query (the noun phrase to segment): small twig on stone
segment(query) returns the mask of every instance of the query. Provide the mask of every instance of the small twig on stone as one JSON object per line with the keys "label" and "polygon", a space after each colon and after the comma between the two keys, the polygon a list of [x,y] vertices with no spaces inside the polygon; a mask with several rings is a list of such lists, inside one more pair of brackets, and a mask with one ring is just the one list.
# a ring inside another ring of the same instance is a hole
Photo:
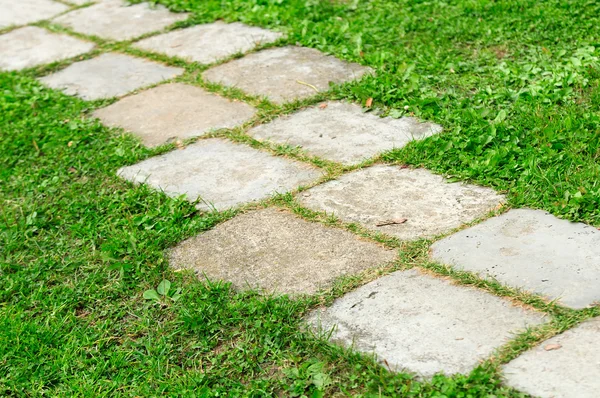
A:
{"label": "small twig on stone", "polygon": [[319,91],[315,86],[308,83],[302,81],[296,80],[297,83],[300,84],[307,86],[313,89],[318,93]]}
{"label": "small twig on stone", "polygon": [[398,225],[407,222],[407,220],[406,218],[403,218],[399,219],[393,219],[381,221],[375,224],[378,227],[390,225]]}

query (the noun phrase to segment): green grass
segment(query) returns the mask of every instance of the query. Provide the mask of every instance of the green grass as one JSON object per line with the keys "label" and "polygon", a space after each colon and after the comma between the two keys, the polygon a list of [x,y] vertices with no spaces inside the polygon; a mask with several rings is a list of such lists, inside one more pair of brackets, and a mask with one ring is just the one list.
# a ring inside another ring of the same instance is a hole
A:
{"label": "green grass", "polygon": [[[294,300],[235,292],[226,283],[198,281],[190,274],[169,271],[164,250],[233,216],[236,212],[200,213],[184,199],[172,199],[141,186],[133,187],[114,176],[117,169],[167,149],[147,150],[131,137],[85,118],[93,109],[111,101],[84,102],[41,87],[33,78],[66,65],[70,61],[19,73],[0,73],[0,382],[0,396],[310,396],[358,395],[367,396],[441,397],[522,396],[502,385],[496,367],[536,343],[600,312],[599,308],[572,311],[527,294],[428,262],[426,254],[429,241],[403,244],[301,209],[288,194],[265,204],[288,207],[303,217],[354,231],[400,250],[398,268],[419,266],[548,312],[551,324],[523,333],[469,375],[437,376],[430,382],[419,382],[409,375],[390,373],[371,359],[328,344],[303,331],[300,320],[308,310],[362,284],[374,275],[347,278],[323,294]],[[600,45],[600,4],[594,1],[464,0],[445,1],[383,0],[366,1],[304,0],[160,0],[175,10],[192,12],[189,25],[223,19],[278,29],[288,34],[287,43],[300,43],[376,69],[376,75],[332,90],[328,97],[364,102],[372,96],[375,106],[395,118],[409,113],[444,125],[445,133],[383,155],[383,161],[421,165],[461,180],[469,180],[506,192],[511,206],[546,209],[555,215],[600,226],[600,76],[596,46]],[[204,84],[198,73],[206,67],[152,56],[187,69],[181,81],[201,85],[225,95],[245,99],[260,107],[257,124],[312,102],[301,102],[281,108],[238,92]],[[238,130],[221,134],[278,154],[313,162],[335,176],[344,169],[291,149],[258,144]],[[167,278],[184,294],[177,302],[144,300],[142,294]],[[118,50],[141,54],[123,44],[99,42],[99,51]]]}

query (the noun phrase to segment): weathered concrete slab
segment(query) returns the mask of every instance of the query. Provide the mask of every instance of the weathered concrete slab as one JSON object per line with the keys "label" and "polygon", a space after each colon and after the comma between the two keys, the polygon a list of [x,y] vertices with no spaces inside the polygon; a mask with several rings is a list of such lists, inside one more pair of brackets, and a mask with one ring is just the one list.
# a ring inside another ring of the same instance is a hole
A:
{"label": "weathered concrete slab", "polygon": [[553,300],[557,299],[565,305],[577,308],[583,308],[600,300],[600,231],[593,227],[580,223],[575,223],[559,219],[541,210],[515,209],[439,241],[432,246],[432,257],[438,261],[493,278],[508,285],[518,287],[544,295]]}
{"label": "weathered concrete slab", "polygon": [[134,90],[176,77],[185,71],[180,68],[170,67],[151,61],[122,54],[112,53],[106,53],[92,59],[75,63],[60,71],[39,79],[44,83],[53,88],[62,90],[69,95],[76,95],[86,100],[93,100],[120,96]]}
{"label": "weathered concrete slab", "polygon": [[325,227],[321,224],[308,222],[282,210],[270,208],[241,215],[209,231],[181,243],[170,252],[170,263],[177,268],[193,268],[203,279],[205,274],[209,279],[231,281],[237,289],[258,288],[269,293],[302,294],[311,294],[329,286],[337,277],[359,273],[364,270],[381,266],[394,260],[396,256],[395,251],[385,249],[373,243],[360,239],[355,235],[343,230]]}
{"label": "weathered concrete slab", "polygon": [[[405,169],[395,166],[377,165],[344,175],[338,179],[312,188],[299,197],[301,204],[314,210],[332,213],[344,221],[359,223],[369,229],[407,240],[435,236],[449,231],[484,215],[504,200],[503,196],[496,193],[491,189],[459,183],[447,183],[445,179],[424,169]],[[400,222],[405,219],[404,223],[377,226],[388,221]]]}
{"label": "weathered concrete slab", "polygon": [[50,0],[0,0],[0,29],[10,26],[24,25],[51,18],[60,13],[67,11],[69,7],[63,4]]}
{"label": "weathered concrete slab", "polygon": [[10,71],[24,69],[63,60],[83,54],[93,49],[94,44],[90,43],[62,34],[52,33],[44,29],[36,27],[23,27],[0,36],[0,70]]}
{"label": "weathered concrete slab", "polygon": [[202,201],[198,208],[208,210],[213,209],[222,210],[253,201],[265,199],[277,192],[282,193],[310,183],[322,176],[322,172],[311,166],[279,157],[242,145],[219,139],[206,139],[193,144],[182,150],[173,151],[161,156],[148,159],[138,164],[120,169],[119,175],[133,182],[144,183],[161,190],[172,196],[186,195],[191,202],[201,197]]}
{"label": "weathered concrete slab", "polygon": [[268,97],[272,101],[279,103],[315,96],[315,89],[320,92],[328,90],[330,82],[341,83],[359,78],[370,69],[358,64],[347,63],[331,56],[327,56],[314,49],[299,47],[289,46],[281,48],[273,48],[257,52],[210,69],[203,74],[204,79],[210,82],[237,87],[250,94]]}
{"label": "weathered concrete slab", "polygon": [[246,52],[254,48],[258,45],[273,42],[280,38],[283,34],[259,28],[249,26],[239,23],[226,23],[219,21],[211,24],[199,25],[189,28],[174,31],[145,39],[135,44],[135,47],[172,56],[176,56],[187,60],[207,64],[226,58],[240,52]]}
{"label": "weathered concrete slab", "polygon": [[146,2],[134,5],[128,5],[121,1],[103,1],[92,6],[76,10],[56,18],[54,22],[70,28],[79,33],[117,41],[130,40],[145,34],[160,30],[176,22],[187,18],[187,14],[177,14],[169,12],[164,6],[152,6]]}
{"label": "weathered concrete slab", "polygon": [[376,354],[381,362],[385,361],[396,371],[411,371],[427,378],[439,372],[450,374],[470,372],[480,361],[486,359],[498,348],[527,327],[542,323],[543,319],[540,313],[513,306],[511,302],[473,288],[454,285],[449,281],[422,274],[415,269],[407,271],[398,271],[367,284],[335,301],[330,308],[316,310],[308,316],[308,322],[319,331],[328,332],[335,326],[332,341],[348,346],[353,345],[358,351]]}
{"label": "weathered concrete slab", "polygon": [[326,159],[346,164],[354,164],[375,156],[380,153],[395,148],[401,148],[411,141],[421,139],[442,131],[441,126],[429,123],[420,123],[417,119],[405,117],[400,119],[382,118],[373,114],[363,112],[361,107],[355,104],[339,102],[327,102],[315,107],[312,107],[288,116],[281,117],[270,123],[253,128],[247,133],[260,140],[267,140],[282,144],[302,147],[312,154]]}
{"label": "weathered concrete slab", "polygon": [[249,120],[255,114],[255,109],[249,105],[238,101],[233,101],[208,92],[198,87],[177,83],[172,83],[159,86],[125,98],[105,108],[95,111],[94,116],[100,118],[104,124],[113,127],[120,127],[131,132],[140,137],[145,145],[150,147],[160,145],[177,138],[182,139],[195,137],[222,128],[232,128]]}
{"label": "weathered concrete slab", "polygon": [[511,386],[534,396],[542,398],[597,398],[600,390],[600,319],[596,318],[546,341],[512,361],[503,367],[506,382]]}

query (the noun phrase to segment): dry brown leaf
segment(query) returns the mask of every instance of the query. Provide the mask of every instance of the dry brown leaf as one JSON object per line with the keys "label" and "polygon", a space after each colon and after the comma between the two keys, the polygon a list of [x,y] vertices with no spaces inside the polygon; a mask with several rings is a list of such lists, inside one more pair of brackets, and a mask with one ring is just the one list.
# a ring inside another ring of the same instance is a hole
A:
{"label": "dry brown leaf", "polygon": [[373,98],[371,97],[372,98],[368,98],[365,104],[365,106],[369,108],[371,107],[373,102]]}
{"label": "dry brown leaf", "polygon": [[406,218],[399,218],[401,219],[396,219],[384,220],[377,223],[376,224],[377,227],[385,226],[390,225],[396,225],[403,224],[408,221]]}
{"label": "dry brown leaf", "polygon": [[319,106],[320,109],[323,109],[327,108],[328,104],[326,103],[321,103]]}
{"label": "dry brown leaf", "polygon": [[561,348],[563,347],[559,344],[549,344],[544,347],[544,349],[547,351],[557,350]]}

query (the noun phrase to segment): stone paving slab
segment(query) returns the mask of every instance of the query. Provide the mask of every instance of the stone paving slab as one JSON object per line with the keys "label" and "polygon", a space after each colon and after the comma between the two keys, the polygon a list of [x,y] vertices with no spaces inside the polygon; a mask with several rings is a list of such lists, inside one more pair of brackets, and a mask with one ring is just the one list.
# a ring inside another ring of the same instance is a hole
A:
{"label": "stone paving slab", "polygon": [[172,13],[162,6],[152,6],[147,3],[128,5],[121,1],[105,1],[91,6],[76,10],[56,18],[53,22],[60,24],[83,34],[118,41],[130,40],[145,34],[161,30],[174,23],[186,19],[188,14],[178,14]]}
{"label": "stone paving slab", "polygon": [[176,77],[185,71],[181,68],[170,67],[155,62],[118,53],[106,53],[92,59],[75,63],[60,71],[39,79],[44,83],[53,88],[62,90],[69,95],[76,95],[86,100],[93,100],[124,95],[134,90]]}
{"label": "stone paving slab", "polygon": [[423,274],[417,269],[405,271],[398,271],[369,283],[335,301],[328,309],[317,309],[307,317],[309,324],[325,333],[336,327],[332,335],[332,341],[354,348],[361,352],[375,353],[381,362],[387,361],[393,371],[409,371],[428,378],[439,372],[450,374],[470,372],[480,361],[486,359],[498,348],[527,327],[543,323],[542,314],[515,306],[508,301],[474,288],[454,285],[450,281]]}
{"label": "stone paving slab", "polygon": [[432,246],[432,255],[435,260],[496,279],[502,283],[542,294],[553,300],[558,299],[565,305],[577,308],[583,308],[600,300],[600,231],[588,225],[559,219],[543,211],[524,209],[515,209],[439,241]]}
{"label": "stone paving slab", "polygon": [[291,46],[280,48],[273,48],[257,52],[210,69],[203,74],[204,79],[210,82],[236,87],[249,94],[268,97],[272,102],[281,103],[310,97],[316,95],[315,88],[320,92],[328,90],[330,82],[341,83],[359,78],[371,69],[357,64],[342,61],[334,57],[325,55],[314,49]]}
{"label": "stone paving slab", "polygon": [[185,195],[191,201],[201,198],[202,202],[197,206],[200,210],[223,210],[249,202],[266,199],[276,192],[283,193],[308,184],[321,177],[322,172],[314,167],[281,157],[276,157],[264,152],[242,145],[219,139],[205,139],[188,146],[184,149],[170,152],[161,156],[148,159],[138,164],[120,169],[118,174],[128,180],[138,183],[145,183],[172,196]]}
{"label": "stone paving slab", "polygon": [[[323,211],[335,215],[345,222],[359,223],[369,229],[407,240],[436,236],[450,231],[487,214],[492,209],[496,207],[504,200],[503,196],[488,188],[459,183],[449,183],[442,176],[436,175],[424,169],[401,168],[396,166],[377,165],[344,175],[338,179],[315,187],[301,194],[299,198],[301,204],[316,211]],[[379,224],[393,220],[400,222],[405,219],[404,223],[379,226]]]}
{"label": "stone paving slab", "polygon": [[246,52],[254,48],[258,45],[273,42],[280,38],[283,34],[259,28],[249,26],[239,23],[226,23],[219,21],[214,23],[201,25],[174,31],[145,39],[135,44],[137,48],[165,54],[169,56],[176,56],[191,61],[207,64],[229,57],[240,52]]}
{"label": "stone paving slab", "polygon": [[518,357],[503,367],[504,374],[507,384],[515,388],[537,397],[544,398],[598,398],[600,389],[600,319],[596,318],[550,339]]}
{"label": "stone paving slab", "polygon": [[441,126],[429,123],[421,123],[416,119],[407,117],[399,119],[385,118],[369,113],[365,113],[359,105],[341,102],[327,102],[320,105],[303,110],[297,113],[279,118],[270,123],[253,128],[248,133],[257,139],[273,141],[280,144],[286,144],[302,147],[312,154],[326,159],[350,165],[375,156],[380,153],[395,148],[401,148],[411,141],[421,139],[440,132]]}
{"label": "stone paving slab", "polygon": [[38,27],[23,27],[0,36],[0,70],[10,71],[33,67],[58,61],[74,57],[90,51],[94,48],[94,44],[87,42],[62,34],[53,33]]}
{"label": "stone paving slab", "polygon": [[208,92],[198,87],[177,83],[172,83],[159,86],[125,98],[105,108],[100,109],[94,112],[94,116],[100,118],[103,123],[112,127],[120,127],[131,132],[140,137],[145,145],[150,147],[160,145],[177,138],[182,139],[196,137],[215,130],[225,128],[232,128],[249,120],[255,113],[255,109],[249,105],[238,101],[233,101]]}
{"label": "stone paving slab", "polygon": [[270,208],[241,215],[208,231],[181,243],[170,252],[170,263],[177,268],[193,268],[202,279],[206,275],[209,279],[231,281],[237,289],[258,288],[268,293],[311,294],[329,286],[337,277],[359,273],[364,270],[384,265],[394,260],[396,256],[395,251],[385,249],[376,244],[360,239],[350,232],[303,220],[281,209]]}
{"label": "stone paving slab", "polygon": [[11,26],[24,25],[51,18],[60,13],[67,11],[69,7],[63,4],[50,0],[0,0],[0,29]]}

